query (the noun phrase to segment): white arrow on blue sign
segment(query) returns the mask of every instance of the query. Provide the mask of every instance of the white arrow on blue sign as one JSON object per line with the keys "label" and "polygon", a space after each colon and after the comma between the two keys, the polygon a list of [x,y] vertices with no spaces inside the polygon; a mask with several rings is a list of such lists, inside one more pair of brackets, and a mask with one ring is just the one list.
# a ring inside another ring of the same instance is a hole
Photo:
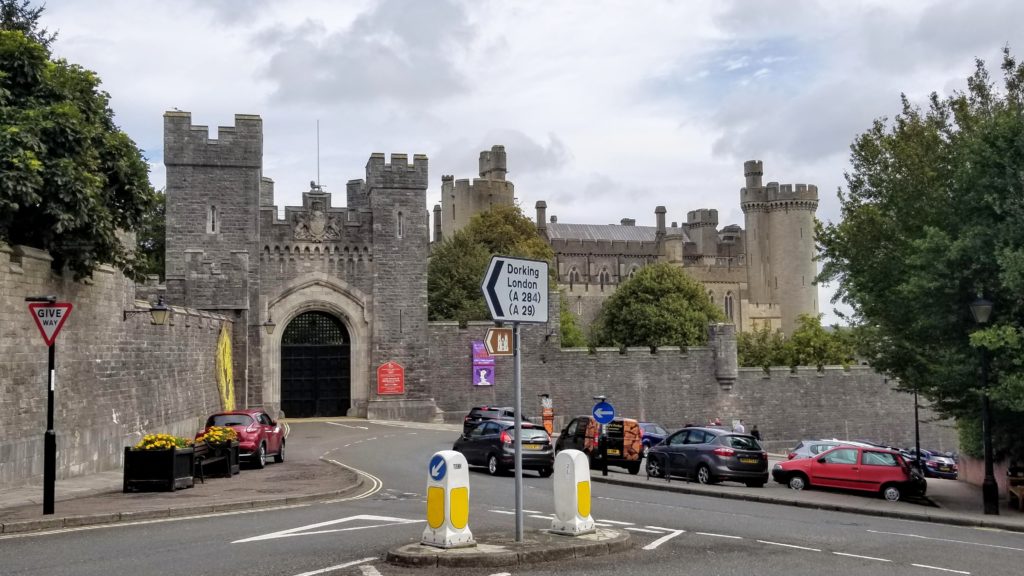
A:
{"label": "white arrow on blue sign", "polygon": [[481,286],[482,291],[494,321],[502,321],[532,323],[546,323],[548,319],[548,262],[542,261],[514,258],[503,256],[493,256]]}
{"label": "white arrow on blue sign", "polygon": [[440,455],[435,455],[431,460],[429,464],[429,475],[433,481],[441,481],[444,477],[446,473],[446,464],[444,458]]}
{"label": "white arrow on blue sign", "polygon": [[593,409],[593,418],[600,424],[608,424],[614,419],[615,413],[614,407],[609,403],[603,401],[596,404]]}

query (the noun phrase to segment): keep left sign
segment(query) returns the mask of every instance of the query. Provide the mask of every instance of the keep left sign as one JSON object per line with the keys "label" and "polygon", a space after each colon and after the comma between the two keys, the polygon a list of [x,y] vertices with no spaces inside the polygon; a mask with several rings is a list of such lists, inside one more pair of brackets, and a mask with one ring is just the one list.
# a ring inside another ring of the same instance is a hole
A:
{"label": "keep left sign", "polygon": [[68,317],[73,307],[71,303],[63,302],[57,302],[55,303],[33,303],[29,304],[29,310],[47,346],[52,346],[55,340]]}

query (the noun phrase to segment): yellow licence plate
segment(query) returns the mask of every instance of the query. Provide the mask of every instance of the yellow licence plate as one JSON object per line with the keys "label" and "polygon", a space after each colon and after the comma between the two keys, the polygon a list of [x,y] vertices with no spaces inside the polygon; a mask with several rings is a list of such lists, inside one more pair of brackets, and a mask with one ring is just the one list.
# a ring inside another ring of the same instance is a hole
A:
{"label": "yellow licence plate", "polygon": [[755,458],[741,458],[739,459],[741,463],[751,464],[755,464],[759,463],[759,460]]}
{"label": "yellow licence plate", "polygon": [[522,444],[523,448],[529,450],[537,450],[542,448],[542,444]]}
{"label": "yellow licence plate", "polygon": [[608,449],[607,452],[608,455],[612,455],[617,456],[621,454],[620,450],[616,449]]}

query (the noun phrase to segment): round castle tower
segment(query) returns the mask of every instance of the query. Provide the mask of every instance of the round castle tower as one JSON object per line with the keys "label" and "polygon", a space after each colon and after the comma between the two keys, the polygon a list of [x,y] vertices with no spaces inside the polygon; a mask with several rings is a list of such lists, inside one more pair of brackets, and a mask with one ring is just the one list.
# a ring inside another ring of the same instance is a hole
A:
{"label": "round castle tower", "polygon": [[745,187],[741,189],[741,207],[745,216],[747,265],[748,269],[748,301],[753,304],[766,304],[780,307],[783,333],[792,334],[799,314],[818,314],[817,289],[813,282],[816,275],[814,232],[818,195],[816,186],[801,184],[780,186],[776,181],[762,185],[763,162],[751,160],[744,163]]}

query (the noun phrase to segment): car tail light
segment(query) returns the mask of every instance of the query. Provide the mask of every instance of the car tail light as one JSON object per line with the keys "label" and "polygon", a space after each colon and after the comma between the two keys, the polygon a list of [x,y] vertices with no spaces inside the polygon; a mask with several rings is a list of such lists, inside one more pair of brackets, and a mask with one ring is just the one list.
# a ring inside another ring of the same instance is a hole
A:
{"label": "car tail light", "polygon": [[467,422],[471,420],[471,416],[467,415],[463,420]]}
{"label": "car tail light", "polygon": [[512,439],[511,435],[509,435],[507,431],[503,431],[501,434],[500,439],[503,444],[510,444],[512,443]]}
{"label": "car tail light", "polygon": [[259,428],[257,424],[258,423],[253,422],[253,423],[246,427],[245,432],[252,433],[257,432]]}
{"label": "car tail light", "polygon": [[787,456],[787,459],[790,460],[794,459],[796,456],[796,452],[789,452]]}
{"label": "car tail light", "polygon": [[725,457],[730,457],[735,455],[735,451],[731,448],[722,447],[714,450],[713,451],[714,454]]}

